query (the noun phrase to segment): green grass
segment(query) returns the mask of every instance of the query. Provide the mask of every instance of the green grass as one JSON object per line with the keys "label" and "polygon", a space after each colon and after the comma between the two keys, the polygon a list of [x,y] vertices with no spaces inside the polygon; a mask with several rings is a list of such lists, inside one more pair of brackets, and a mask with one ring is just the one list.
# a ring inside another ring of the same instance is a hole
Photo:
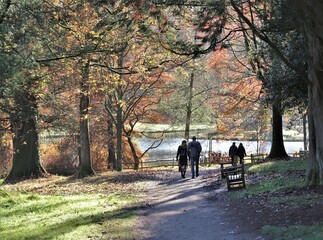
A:
{"label": "green grass", "polygon": [[263,181],[259,183],[255,184],[249,184],[247,190],[242,194],[245,195],[254,195],[266,193],[271,193],[292,188],[304,187],[306,182],[302,179],[295,177],[283,178],[285,177],[278,177],[270,180]]}
{"label": "green grass", "polygon": [[[136,215],[136,211],[134,210],[138,203],[138,199],[137,195],[122,191],[122,184],[119,190],[111,191],[110,190],[104,193],[95,193],[95,189],[104,185],[91,185],[85,184],[80,181],[72,182],[62,181],[40,186],[44,182],[35,183],[31,181],[26,185],[2,185],[0,191],[0,240],[43,239],[75,239],[79,240],[88,239],[134,239],[138,238],[135,231]],[[72,191],[59,194],[65,188],[74,188],[80,185],[82,189],[93,187],[94,193],[91,194],[79,192],[79,194]],[[58,190],[53,192],[54,187]]]}
{"label": "green grass", "polygon": [[135,217],[134,211],[123,208],[125,206],[130,205],[134,202],[130,197],[114,194],[109,196],[95,195],[59,196],[43,196],[36,194],[12,194],[0,197],[0,239],[77,239],[101,238],[102,239],[133,239],[133,225]]}
{"label": "green grass", "polygon": [[248,170],[249,173],[254,173],[259,175],[278,174],[286,173],[291,171],[304,170],[306,167],[306,161],[302,160],[290,160],[288,161],[283,161],[267,162],[262,164],[258,164],[250,167]]}
{"label": "green grass", "polygon": [[248,169],[246,174],[247,176],[252,174],[259,177],[270,176],[256,183],[248,183],[245,191],[241,191],[233,192],[230,195],[235,198],[243,197],[252,195],[256,195],[266,193],[272,193],[286,189],[305,187],[305,180],[296,175],[292,175],[288,177],[284,176],[284,174],[295,171],[300,171],[305,169],[306,165],[306,161],[300,160],[291,160],[287,161],[283,161],[267,162],[261,164],[257,164],[252,166]]}
{"label": "green grass", "polygon": [[133,211],[126,210],[118,207],[119,202],[126,202],[121,196],[110,196],[106,197],[98,195],[60,196],[23,195],[19,194],[1,198],[0,205],[0,223],[0,239],[71,239],[106,238],[128,239],[132,238],[128,234],[132,232],[132,221],[135,216]]}
{"label": "green grass", "polygon": [[[159,132],[166,131],[184,131],[184,126],[182,125],[166,124],[162,124],[150,123],[152,124],[146,123],[137,123],[135,128],[139,131],[154,132],[161,131]],[[207,130],[212,129],[212,128],[213,127],[208,124],[192,124],[190,128],[192,129],[190,130],[196,130],[196,129],[200,130],[203,129]]]}

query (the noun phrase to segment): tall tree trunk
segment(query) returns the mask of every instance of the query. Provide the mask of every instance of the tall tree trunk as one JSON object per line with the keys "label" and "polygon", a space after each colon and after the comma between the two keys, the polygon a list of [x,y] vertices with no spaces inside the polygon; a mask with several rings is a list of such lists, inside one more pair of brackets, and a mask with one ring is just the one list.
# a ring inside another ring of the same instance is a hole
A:
{"label": "tall tree trunk", "polygon": [[79,176],[81,178],[95,174],[91,164],[90,153],[90,146],[89,123],[89,107],[90,99],[89,74],[90,60],[86,60],[88,61],[83,65],[81,62],[82,75],[80,83],[81,92],[80,93],[80,139],[79,137],[80,145],[80,157],[79,155],[80,163]]}
{"label": "tall tree trunk", "polygon": [[[312,98],[310,98],[309,101],[309,112],[308,116],[309,130],[309,152],[307,166],[307,172],[306,177],[307,175],[307,181],[309,185],[313,185],[322,184],[322,180],[320,180],[320,173],[322,176],[322,168],[317,160],[316,153],[319,146],[317,145],[316,132],[314,118],[312,110],[314,104]],[[309,91],[309,95],[312,95],[311,91]]]}
{"label": "tall tree trunk", "polygon": [[113,121],[109,118],[107,123],[108,131],[108,166],[109,169],[116,170],[116,158],[115,153],[114,136]]}
{"label": "tall tree trunk", "polygon": [[21,109],[21,111],[15,113],[10,116],[11,125],[11,129],[13,136],[13,164],[11,170],[9,174],[5,180],[7,182],[17,181],[24,178],[38,177],[43,176],[46,172],[42,166],[40,162],[39,149],[39,139],[37,127],[37,107],[36,100],[34,96],[27,92],[23,92],[16,95],[15,98],[16,105],[16,109]]}
{"label": "tall tree trunk", "polygon": [[284,146],[283,135],[282,116],[279,107],[275,106],[275,104],[273,105],[272,128],[272,143],[270,152],[268,158],[283,158],[288,157]]}
{"label": "tall tree trunk", "polygon": [[306,47],[308,59],[309,98],[309,110],[308,114],[309,136],[309,158],[307,170],[307,181],[309,185],[323,185],[323,106],[323,30],[323,0],[314,0],[308,1],[302,0],[292,1],[292,6],[295,7],[298,12],[300,21],[304,24],[304,30],[306,39],[307,47]]}
{"label": "tall tree trunk", "polygon": [[120,105],[118,105],[117,114],[116,132],[117,138],[117,153],[116,170],[118,171],[122,171],[123,152],[122,138],[123,132],[123,121],[122,110],[122,106]]}
{"label": "tall tree trunk", "polygon": [[190,126],[192,111],[192,106],[193,90],[194,78],[194,74],[192,71],[191,75],[189,89],[189,93],[186,111],[186,116],[185,133],[185,138],[187,141],[190,137]]}

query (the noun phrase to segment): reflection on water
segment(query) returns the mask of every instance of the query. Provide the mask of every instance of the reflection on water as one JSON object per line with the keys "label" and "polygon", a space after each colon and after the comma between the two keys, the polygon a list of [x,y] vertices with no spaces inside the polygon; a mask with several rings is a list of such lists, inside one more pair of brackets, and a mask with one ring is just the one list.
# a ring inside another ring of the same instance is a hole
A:
{"label": "reflection on water", "polygon": [[[181,143],[183,139],[181,138],[172,138],[170,139],[164,139],[160,146],[157,148],[149,150],[148,155],[149,153],[149,159],[168,159],[172,158],[176,156],[177,148]],[[232,144],[233,141],[224,141],[212,140],[212,151],[224,153],[228,153],[229,148]],[[241,142],[244,146],[248,155],[252,154],[257,152],[257,141],[235,141],[237,146]],[[290,154],[298,151],[303,148],[303,142],[284,142],[285,148],[287,153]],[[143,138],[141,139],[136,139],[139,143],[142,150],[146,150],[157,139],[147,138]],[[209,140],[205,139],[201,139],[203,140],[199,140],[202,146],[202,155],[207,156],[210,149]],[[269,153],[271,145],[271,142],[262,142],[260,148],[260,152],[265,153]]]}

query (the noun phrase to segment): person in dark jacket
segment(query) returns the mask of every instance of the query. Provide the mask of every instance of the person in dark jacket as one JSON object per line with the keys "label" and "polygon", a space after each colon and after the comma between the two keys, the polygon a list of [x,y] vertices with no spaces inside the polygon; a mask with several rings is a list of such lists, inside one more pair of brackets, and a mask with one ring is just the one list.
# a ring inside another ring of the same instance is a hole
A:
{"label": "person in dark jacket", "polygon": [[235,146],[235,142],[233,142],[233,143],[229,149],[229,155],[231,158],[232,166],[236,166],[237,164],[238,153],[238,149],[236,145]]}
{"label": "person in dark jacket", "polygon": [[[200,176],[199,175],[199,160],[202,149],[200,142],[197,141],[195,136],[193,136],[191,142],[189,142],[188,147],[188,155],[191,162],[191,168],[192,178]],[[196,170],[194,173],[194,165],[195,163]]]}
{"label": "person in dark jacket", "polygon": [[188,158],[187,160],[188,154],[187,140],[183,140],[181,145],[178,148],[176,157],[176,161],[178,161],[181,174],[182,178],[185,178],[185,175],[187,166]]}
{"label": "person in dark jacket", "polygon": [[246,151],[242,143],[240,143],[238,147],[238,153],[240,164],[242,164],[245,156],[246,156]]}

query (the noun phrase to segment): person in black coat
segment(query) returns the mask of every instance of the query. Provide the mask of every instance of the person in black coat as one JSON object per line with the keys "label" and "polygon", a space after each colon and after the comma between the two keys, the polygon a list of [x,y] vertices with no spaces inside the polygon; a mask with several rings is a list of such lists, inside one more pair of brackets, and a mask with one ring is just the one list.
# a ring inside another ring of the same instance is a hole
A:
{"label": "person in black coat", "polygon": [[235,146],[235,142],[234,141],[229,149],[229,155],[231,158],[232,166],[236,166],[237,164],[238,153],[238,149],[236,145]]}
{"label": "person in black coat", "polygon": [[238,147],[238,157],[239,155],[240,164],[242,164],[245,156],[246,156],[246,151],[242,143],[240,143]]}
{"label": "person in black coat", "polygon": [[181,174],[182,177],[185,178],[186,168],[187,168],[188,156],[188,150],[187,141],[185,140],[183,140],[181,145],[178,148],[176,157],[176,161],[180,160],[179,161],[179,166]]}

